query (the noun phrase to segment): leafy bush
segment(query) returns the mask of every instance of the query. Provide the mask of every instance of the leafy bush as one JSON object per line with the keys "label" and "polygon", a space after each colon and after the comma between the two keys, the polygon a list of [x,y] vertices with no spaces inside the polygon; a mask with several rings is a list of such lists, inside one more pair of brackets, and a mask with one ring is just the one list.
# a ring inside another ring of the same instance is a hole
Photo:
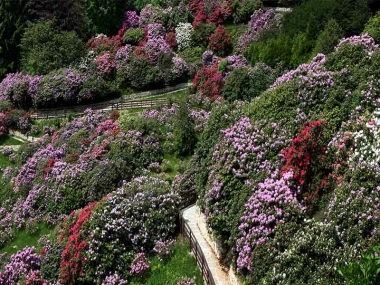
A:
{"label": "leafy bush", "polygon": [[[32,75],[39,74],[46,74],[55,69],[58,69],[67,66],[84,55],[85,47],[83,43],[74,32],[57,31],[54,25],[53,21],[38,22],[40,23],[31,24],[27,27],[22,37],[20,46],[21,52],[22,70]],[[66,47],[63,50],[62,47]]]}
{"label": "leafy bush", "polygon": [[379,12],[369,20],[365,26],[363,33],[368,33],[368,34],[375,39],[376,43],[380,41],[380,12]]}
{"label": "leafy bush", "polygon": [[188,111],[188,109],[185,105],[181,104],[179,108],[177,116],[174,120],[173,133],[173,140],[176,152],[181,156],[185,156],[191,154],[196,144],[195,126],[193,121]]}
{"label": "leafy bush", "polygon": [[140,28],[128,28],[124,33],[123,39],[124,43],[133,45],[137,45],[144,39],[145,35],[144,31]]}
{"label": "leafy bush", "polygon": [[241,0],[237,0],[232,3],[233,11],[234,9],[233,15],[232,13],[234,23],[244,23],[248,21],[250,17],[250,15],[262,5],[262,1],[258,0],[247,0],[239,1]]}
{"label": "leafy bush", "polygon": [[334,51],[334,47],[338,44],[340,39],[344,37],[344,32],[340,26],[334,19],[330,19],[327,23],[324,29],[319,35],[316,42],[314,50],[314,54],[320,53],[327,54],[328,54]]}

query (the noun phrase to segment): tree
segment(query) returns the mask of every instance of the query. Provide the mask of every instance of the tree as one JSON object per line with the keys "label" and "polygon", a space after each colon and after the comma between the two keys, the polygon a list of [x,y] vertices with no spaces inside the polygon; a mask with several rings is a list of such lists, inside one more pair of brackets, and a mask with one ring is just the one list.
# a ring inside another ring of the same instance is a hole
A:
{"label": "tree", "polygon": [[370,35],[374,38],[376,42],[380,42],[380,12],[379,12],[369,20],[366,25],[364,29],[364,32],[369,34]]}
{"label": "tree", "polygon": [[174,145],[177,152],[179,156],[185,156],[191,154],[196,144],[196,137],[193,119],[190,117],[188,107],[183,102],[179,107],[178,112],[174,121],[174,128],[173,133]]}
{"label": "tree", "polygon": [[85,36],[84,26],[82,12],[81,1],[71,0],[29,0],[28,11],[31,21],[36,22],[43,20],[54,20],[58,29],[68,31],[74,31],[81,36]]}
{"label": "tree", "polygon": [[230,102],[232,102],[236,100],[244,100],[248,99],[249,95],[250,84],[250,80],[247,68],[237,68],[232,71],[228,76],[223,91],[223,97]]}
{"label": "tree", "polygon": [[27,8],[28,0],[1,0],[0,3],[0,78],[4,76],[7,72],[15,71],[19,63],[20,51],[18,47],[22,32],[26,26],[26,22],[28,18],[27,12]]}
{"label": "tree", "polygon": [[86,29],[93,35],[102,33],[108,35],[115,34],[119,27],[122,21],[123,15],[128,5],[128,1],[120,0],[83,0],[83,4],[84,22]]}
{"label": "tree", "polygon": [[328,54],[334,51],[334,47],[338,44],[339,40],[344,37],[344,32],[342,28],[340,26],[334,19],[330,19],[323,30],[318,37],[314,50],[314,54],[320,53],[327,54]]}
{"label": "tree", "polygon": [[71,63],[85,55],[85,45],[75,32],[58,31],[55,27],[53,21],[48,20],[41,22],[30,24],[26,29],[21,41],[21,56],[22,70],[30,74],[46,74],[55,69],[66,67]]}

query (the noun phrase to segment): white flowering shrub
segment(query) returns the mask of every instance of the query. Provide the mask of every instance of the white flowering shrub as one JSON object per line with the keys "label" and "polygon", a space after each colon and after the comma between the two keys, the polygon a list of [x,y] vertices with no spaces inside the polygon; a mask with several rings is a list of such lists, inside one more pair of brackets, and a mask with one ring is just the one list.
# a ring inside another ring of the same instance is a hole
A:
{"label": "white flowering shrub", "polygon": [[176,38],[178,46],[178,50],[183,50],[192,46],[192,38],[193,28],[191,24],[189,23],[179,23],[177,27],[175,29]]}
{"label": "white flowering shrub", "polygon": [[372,117],[362,129],[354,133],[353,137],[354,139],[355,150],[351,156],[349,160],[352,165],[361,169],[370,168],[379,170],[380,166],[380,109],[378,109],[373,113]]}

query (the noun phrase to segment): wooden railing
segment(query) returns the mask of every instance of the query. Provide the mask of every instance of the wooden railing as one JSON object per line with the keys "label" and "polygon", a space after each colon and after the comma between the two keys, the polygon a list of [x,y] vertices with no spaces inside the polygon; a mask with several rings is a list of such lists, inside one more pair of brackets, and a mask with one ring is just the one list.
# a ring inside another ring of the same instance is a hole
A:
{"label": "wooden railing", "polygon": [[204,281],[206,285],[216,285],[205,257],[201,248],[190,228],[183,218],[182,214],[181,213],[179,218],[180,222],[180,231],[182,236],[189,242],[190,246],[190,250],[194,255],[196,259],[198,265],[201,271]]}
{"label": "wooden railing", "polygon": [[69,114],[76,115],[82,115],[86,109],[91,108],[89,109],[100,111],[104,111],[121,110],[139,108],[148,108],[159,107],[167,105],[175,101],[164,98],[160,98],[153,100],[130,100],[113,103],[102,103],[86,105],[82,105],[69,107],[56,108],[46,109],[38,109],[31,114],[32,118],[39,120],[39,119],[62,118],[66,118]]}

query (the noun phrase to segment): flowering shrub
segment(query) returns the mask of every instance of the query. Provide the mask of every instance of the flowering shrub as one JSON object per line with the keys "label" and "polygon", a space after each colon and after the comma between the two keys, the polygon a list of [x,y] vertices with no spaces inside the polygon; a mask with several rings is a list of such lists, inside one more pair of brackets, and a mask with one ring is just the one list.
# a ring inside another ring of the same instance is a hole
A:
{"label": "flowering shrub", "polygon": [[[105,274],[111,270],[122,273],[121,278],[125,279],[129,276],[125,274],[131,270],[131,266],[133,258],[136,254],[143,252],[148,253],[153,249],[156,241],[160,239],[167,240],[174,234],[176,226],[176,218],[178,198],[175,194],[169,192],[169,183],[154,178],[140,177],[129,183],[125,183],[121,188],[107,196],[101,203],[99,207],[93,212],[88,229],[88,235],[91,237],[86,257],[87,262],[84,270],[87,280],[102,280]],[[138,273],[138,268],[145,268],[142,263],[134,269],[133,273]],[[96,258],[100,255],[104,256],[103,261]]]}
{"label": "flowering shrub", "polygon": [[277,15],[273,9],[266,10],[258,9],[252,14],[251,19],[248,23],[246,32],[239,40],[237,46],[237,50],[240,52],[244,52],[249,46],[253,41],[258,41],[261,35],[264,31],[268,31],[275,28],[279,27],[281,23],[281,17],[278,13]]}
{"label": "flowering shrub", "polygon": [[140,276],[144,273],[149,269],[149,262],[147,258],[143,252],[141,252],[137,254],[132,261],[130,273],[131,275],[135,275]]}
{"label": "flowering shrub", "polygon": [[176,284],[177,285],[196,285],[195,279],[196,279],[195,277],[191,278],[185,277],[182,276]]}
{"label": "flowering shrub", "polygon": [[64,223],[63,228],[63,233],[61,233],[61,242],[67,240],[65,247],[62,253],[62,260],[60,266],[60,282],[67,284],[76,284],[76,280],[83,274],[83,267],[86,261],[85,252],[88,248],[88,244],[81,235],[82,228],[88,220],[90,216],[96,205],[96,203],[92,203],[78,212],[77,217],[75,217],[76,213],[74,212],[70,215],[70,219]]}
{"label": "flowering shrub", "polygon": [[[267,125],[263,122],[253,125],[247,117],[243,117],[230,127],[221,131],[221,137],[219,141],[215,146],[209,166],[209,170],[208,183],[205,190],[204,196],[201,196],[201,201],[209,224],[215,230],[229,238],[242,215],[241,210],[251,194],[250,185],[259,182],[255,180],[267,173],[270,173],[279,167],[279,161],[275,159],[283,147],[288,143],[290,134],[285,130],[280,128],[281,125],[275,123]],[[233,213],[230,208],[230,202],[236,205]],[[220,219],[221,216],[229,218]],[[230,232],[226,231],[230,228]]]}
{"label": "flowering shrub", "polygon": [[175,34],[178,46],[178,50],[182,51],[183,50],[192,46],[192,39],[193,29],[191,24],[189,23],[179,23],[177,27],[175,29]]}
{"label": "flowering shrub", "polygon": [[290,172],[282,175],[282,178],[278,179],[278,171],[274,171],[271,178],[267,178],[264,182],[258,183],[252,195],[245,206],[246,210],[240,220],[239,230],[242,237],[238,239],[236,249],[238,253],[237,264],[239,270],[245,269],[249,271],[253,271],[251,263],[254,258],[254,251],[255,247],[266,242],[270,237],[274,235],[278,225],[283,224],[293,219],[297,220],[303,211],[303,208],[296,198],[296,193],[292,186],[292,178],[293,174]]}
{"label": "flowering shrub", "polygon": [[227,29],[222,26],[218,26],[215,31],[210,37],[209,39],[209,43],[211,50],[215,52],[217,54],[222,56],[228,54],[230,49],[231,49],[231,38],[230,34]]}
{"label": "flowering shrub", "polygon": [[171,240],[163,241],[159,240],[157,241],[156,241],[153,251],[157,253],[158,254],[158,258],[161,262],[162,261],[172,253],[172,249],[171,248],[175,241],[176,240]]}
{"label": "flowering shrub", "polygon": [[136,12],[137,11],[126,11],[123,16],[122,24],[123,28],[127,29],[131,28],[135,28],[139,26],[139,17]]}
{"label": "flowering shrub", "polygon": [[120,277],[116,272],[115,274],[108,276],[105,279],[102,283],[102,285],[123,285],[127,284],[127,281],[120,278]]}
{"label": "flowering shrub", "polygon": [[99,71],[104,75],[111,75],[115,69],[116,65],[115,61],[109,52],[105,52],[105,53],[97,57],[96,58],[95,60]]}
{"label": "flowering shrub", "polygon": [[89,51],[93,51],[97,55],[101,55],[106,52],[108,52],[112,54],[115,54],[122,44],[123,35],[124,31],[122,28],[117,35],[112,37],[108,37],[104,34],[100,34],[95,37],[90,39],[86,44]]}
{"label": "flowering shrub", "polygon": [[170,31],[170,32],[166,34],[166,42],[169,44],[170,48],[174,48],[178,45],[174,31]]}
{"label": "flowering shrub", "polygon": [[224,80],[222,76],[218,71],[217,66],[208,67],[204,66],[195,76],[192,84],[193,88],[197,88],[202,96],[207,98],[216,99],[221,96],[224,84]]}
{"label": "flowering shrub", "polygon": [[36,253],[36,249],[33,247],[25,247],[24,249],[19,251],[11,256],[9,263],[4,266],[4,270],[0,272],[0,283],[3,284],[15,285],[19,283],[23,277],[29,274],[33,274],[32,272],[39,269],[40,265],[40,256]]}
{"label": "flowering shrub", "polygon": [[297,137],[293,139],[291,145],[282,151],[285,161],[281,171],[283,175],[287,175],[287,173],[292,172],[293,178],[296,183],[301,186],[300,197],[298,198],[303,198],[307,195],[306,200],[311,200],[320,196],[324,188],[328,183],[325,178],[322,180],[321,185],[316,186],[316,193],[313,193],[313,188],[311,184],[312,180],[316,177],[323,168],[323,164],[326,163],[326,147],[323,141],[322,130],[323,132],[323,121],[315,121],[306,126]]}
{"label": "flowering shrub", "polygon": [[341,46],[346,45],[346,44],[356,46],[354,45],[359,45],[363,46],[367,54],[370,55],[376,50],[380,47],[376,44],[374,40],[369,34],[365,33],[365,34],[358,36],[354,36],[347,38],[342,39],[335,48],[335,51],[339,50]]}

